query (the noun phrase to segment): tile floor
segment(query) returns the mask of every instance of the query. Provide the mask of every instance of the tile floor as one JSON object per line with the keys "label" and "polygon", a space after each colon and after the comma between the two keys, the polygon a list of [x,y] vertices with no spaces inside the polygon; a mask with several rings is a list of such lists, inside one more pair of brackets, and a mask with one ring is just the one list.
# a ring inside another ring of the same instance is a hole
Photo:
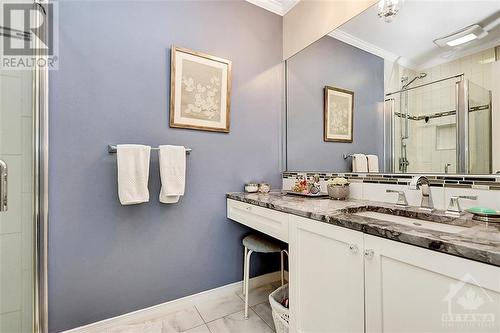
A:
{"label": "tile floor", "polygon": [[273,291],[282,284],[278,281],[270,284],[250,289],[249,296],[249,317],[246,321],[244,318],[244,299],[242,291],[216,298],[209,299],[192,305],[187,308],[179,310],[169,314],[142,322],[132,323],[123,326],[111,328],[108,332],[113,333],[172,333],[176,332],[199,333],[271,333],[275,331],[268,296]]}

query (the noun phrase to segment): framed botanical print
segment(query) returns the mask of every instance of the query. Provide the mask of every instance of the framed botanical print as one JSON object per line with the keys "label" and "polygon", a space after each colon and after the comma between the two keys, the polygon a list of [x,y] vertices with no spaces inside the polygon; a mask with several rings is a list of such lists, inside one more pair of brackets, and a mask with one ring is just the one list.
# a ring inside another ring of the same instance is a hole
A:
{"label": "framed botanical print", "polygon": [[347,90],[329,86],[325,86],[324,91],[324,141],[339,142],[353,142],[353,121],[354,99],[354,92]]}
{"label": "framed botanical print", "polygon": [[171,84],[170,107],[170,127],[222,132],[228,133],[230,129],[230,103],[231,81],[231,61],[217,57],[179,47],[171,46]]}

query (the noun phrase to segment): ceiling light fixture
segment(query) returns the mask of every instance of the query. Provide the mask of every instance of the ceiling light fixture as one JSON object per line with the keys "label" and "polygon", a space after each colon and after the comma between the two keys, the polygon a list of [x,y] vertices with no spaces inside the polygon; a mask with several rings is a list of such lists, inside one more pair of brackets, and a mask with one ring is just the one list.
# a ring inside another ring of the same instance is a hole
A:
{"label": "ceiling light fixture", "polygon": [[384,19],[384,21],[388,23],[392,21],[392,20],[398,13],[400,8],[400,4],[401,4],[403,0],[380,0],[378,3],[378,15],[379,17]]}
{"label": "ceiling light fixture", "polygon": [[466,43],[475,39],[477,39],[477,37],[475,34],[471,33],[466,35],[450,41],[446,42],[446,44],[452,47],[462,44]]}
{"label": "ceiling light fixture", "polygon": [[434,40],[435,44],[441,47],[456,47],[463,44],[470,42],[474,40],[483,38],[489,33],[479,25],[475,24],[450,35]]}

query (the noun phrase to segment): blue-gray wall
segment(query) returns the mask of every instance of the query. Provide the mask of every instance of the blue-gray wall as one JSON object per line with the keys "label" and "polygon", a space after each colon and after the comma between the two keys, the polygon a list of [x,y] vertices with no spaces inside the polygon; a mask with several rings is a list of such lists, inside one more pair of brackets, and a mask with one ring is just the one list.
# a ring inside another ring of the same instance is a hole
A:
{"label": "blue-gray wall", "polygon": [[[282,30],[283,18],[243,1],[60,1],[59,6],[59,70],[50,72],[50,121],[49,324],[51,332],[72,328],[241,280],[242,272],[241,238],[249,230],[226,218],[225,192],[241,190],[244,183],[250,181],[268,181],[276,187],[280,186],[280,120],[283,101]],[[229,59],[233,62],[231,117],[231,133],[227,134],[168,128],[168,114],[171,43]],[[107,143],[179,144],[194,149],[187,162],[187,186],[185,196],[175,205],[160,204],[157,199],[160,188],[157,153],[152,153],[149,186],[151,201],[145,204],[124,207],[120,205],[117,196],[115,156],[106,152]],[[254,274],[276,269],[276,257],[255,261]]]}
{"label": "blue-gray wall", "polygon": [[[383,113],[379,107],[379,103],[383,101],[384,85],[384,66],[383,59],[330,37],[326,36],[287,60],[287,169],[298,171],[350,171],[350,160],[344,161],[341,154],[352,152],[378,154],[380,166],[383,161]],[[333,86],[354,91],[354,132],[353,143],[324,142],[323,137],[324,89],[326,85]]]}

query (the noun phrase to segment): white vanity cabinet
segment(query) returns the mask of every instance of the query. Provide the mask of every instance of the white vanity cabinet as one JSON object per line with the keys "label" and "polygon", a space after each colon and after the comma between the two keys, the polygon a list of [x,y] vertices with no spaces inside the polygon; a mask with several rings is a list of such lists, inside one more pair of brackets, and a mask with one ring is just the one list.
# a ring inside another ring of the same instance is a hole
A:
{"label": "white vanity cabinet", "polygon": [[365,288],[366,332],[500,332],[500,268],[485,264],[365,234],[364,239],[365,250],[371,254],[365,257]]}
{"label": "white vanity cabinet", "polygon": [[309,219],[264,208],[233,200],[228,200],[228,217],[264,233],[289,243],[290,332],[310,333],[381,332],[500,332],[500,267],[486,264],[422,248]]}
{"label": "white vanity cabinet", "polygon": [[364,302],[363,269],[363,234],[359,232],[291,215],[289,219],[290,225],[289,259],[290,293],[290,332],[363,332],[364,326]]}
{"label": "white vanity cabinet", "polygon": [[289,219],[290,228],[289,239],[290,256],[289,260],[290,288],[290,332],[310,333],[315,332],[462,332],[500,332],[500,268],[466,259],[402,243],[291,215]]}

